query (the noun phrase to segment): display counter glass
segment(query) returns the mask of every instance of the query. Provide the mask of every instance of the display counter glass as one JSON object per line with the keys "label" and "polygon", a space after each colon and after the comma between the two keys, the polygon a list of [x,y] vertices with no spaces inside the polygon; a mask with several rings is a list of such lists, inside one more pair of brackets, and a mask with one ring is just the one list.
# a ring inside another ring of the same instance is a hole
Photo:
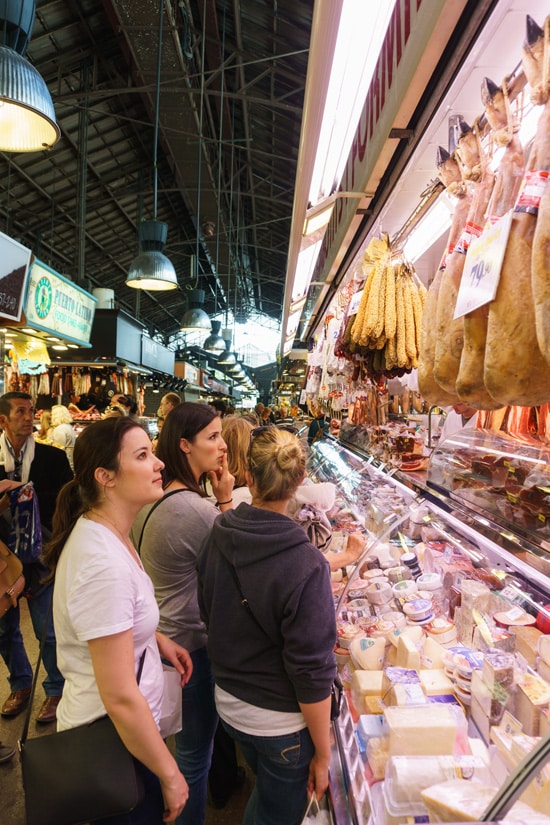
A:
{"label": "display counter glass", "polygon": [[[332,575],[337,617],[337,662],[346,690],[341,718],[335,723],[331,783],[336,825],[394,825],[406,821],[462,821],[481,816],[529,750],[549,731],[550,695],[550,613],[544,606],[550,602],[550,581],[545,573],[545,524],[533,531],[525,521],[518,523],[496,503],[510,494],[544,512],[546,458],[544,452],[468,431],[443,443],[434,451],[425,477],[413,477],[387,465],[378,458],[329,438],[312,446],[309,473],[314,481],[332,481],[338,488],[335,510],[330,513],[336,535],[360,528],[367,537],[367,547],[355,565]],[[549,822],[550,768],[541,767],[513,802],[526,821]]]}

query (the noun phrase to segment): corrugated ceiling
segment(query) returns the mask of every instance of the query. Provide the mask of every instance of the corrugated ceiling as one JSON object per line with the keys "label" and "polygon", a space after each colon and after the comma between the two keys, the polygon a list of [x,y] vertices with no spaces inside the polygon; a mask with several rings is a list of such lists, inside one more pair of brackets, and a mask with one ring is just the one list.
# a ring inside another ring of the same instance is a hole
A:
{"label": "corrugated ceiling", "polygon": [[[169,224],[166,253],[176,268],[180,288],[175,292],[139,293],[123,285],[130,263],[138,251],[138,221],[154,217],[154,147],[160,0],[38,0],[35,24],[27,56],[48,83],[62,136],[51,152],[0,155],[0,229],[32,249],[36,257],[84,287],[114,288],[119,304],[167,342],[178,332],[187,290],[197,284],[207,292],[205,308],[210,314],[230,306],[241,322],[257,311],[279,320],[284,287],[313,0],[163,0],[163,15],[157,167],[157,218]],[[202,228],[208,220],[214,223],[214,235],[206,237]]]}

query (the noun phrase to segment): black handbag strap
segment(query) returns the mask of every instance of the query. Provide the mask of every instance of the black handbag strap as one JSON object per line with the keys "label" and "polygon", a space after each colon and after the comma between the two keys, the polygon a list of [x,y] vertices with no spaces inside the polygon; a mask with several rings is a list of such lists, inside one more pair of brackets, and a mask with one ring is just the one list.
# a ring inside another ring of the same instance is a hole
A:
{"label": "black handbag strap", "polygon": [[228,566],[240,596],[241,604],[247,611],[250,616],[257,626],[269,640],[272,644],[276,644],[265,629],[260,623],[253,612],[247,599],[242,590],[242,589],[235,566],[228,561]]}
{"label": "black handbag strap", "polygon": [[140,550],[145,528],[152,514],[158,506],[168,498],[173,495],[183,492],[194,492],[186,488],[178,488],[178,489],[167,492],[163,497],[155,502],[147,514],[142,526],[136,548],[139,556]]}
{"label": "black handbag strap", "polygon": [[[52,594],[49,605],[41,640],[38,657],[33,676],[33,680],[21,735],[18,741],[20,751],[27,738],[33,702],[41,663],[49,624],[52,618],[53,608],[53,586],[52,589]],[[140,657],[138,669],[136,676],[137,684],[139,685],[141,677],[146,653],[146,649],[144,649]]]}

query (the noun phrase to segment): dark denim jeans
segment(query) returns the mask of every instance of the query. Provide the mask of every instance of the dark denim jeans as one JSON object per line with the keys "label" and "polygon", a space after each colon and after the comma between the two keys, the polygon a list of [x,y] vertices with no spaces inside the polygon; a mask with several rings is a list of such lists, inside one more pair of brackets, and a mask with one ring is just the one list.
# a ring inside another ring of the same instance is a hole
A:
{"label": "dark denim jeans", "polygon": [[307,727],[295,733],[278,736],[255,736],[244,733],[223,722],[222,724],[239,745],[243,755],[256,777],[256,783],[248,802],[243,819],[243,825],[300,825],[307,806],[307,785],[310,763],[314,753],[314,747]]}
{"label": "dark denim jeans", "polygon": [[[26,652],[20,626],[20,608],[18,603],[16,607],[10,608],[0,620],[0,654],[4,660],[9,672],[8,680],[12,691],[30,688],[32,684],[33,671]],[[43,654],[43,663],[47,675],[42,684],[47,696],[60,696],[63,690],[64,680],[57,666],[56,651],[56,643],[52,618],[49,623]],[[49,609],[54,585],[50,585],[28,599],[28,606],[35,635],[40,644]]]}
{"label": "dark denim jeans", "polygon": [[209,659],[205,648],[201,648],[191,653],[193,664],[193,673],[189,683],[182,689],[182,706],[183,728],[175,737],[177,763],[189,786],[189,799],[183,811],[176,821],[176,825],[203,825],[206,813],[207,782],[211,759],[214,736],[218,720],[214,699],[214,686]]}

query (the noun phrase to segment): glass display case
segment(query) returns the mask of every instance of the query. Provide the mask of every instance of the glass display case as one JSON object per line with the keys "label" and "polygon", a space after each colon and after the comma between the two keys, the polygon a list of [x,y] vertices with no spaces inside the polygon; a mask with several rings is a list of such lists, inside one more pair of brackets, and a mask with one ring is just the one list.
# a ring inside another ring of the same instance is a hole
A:
{"label": "glass display case", "polygon": [[[545,450],[467,430],[439,445],[432,455],[426,477],[412,477],[368,454],[329,438],[313,445],[308,473],[314,481],[332,481],[338,487],[337,506],[331,516],[336,533],[348,513],[367,535],[367,548],[356,564],[333,582],[338,628],[337,662],[346,690],[341,718],[333,725],[334,744],[331,765],[331,794],[336,825],[394,825],[407,821],[461,821],[477,810],[479,818],[531,748],[550,731],[550,635],[550,609],[550,580],[546,574],[546,496],[550,489]],[[539,764],[536,773],[507,805],[528,821],[550,822],[550,768]],[[523,511],[526,504],[536,508],[540,525],[507,510],[503,500]],[[540,650],[540,638],[548,638],[549,645]],[[456,784],[440,788],[446,780]]]}

